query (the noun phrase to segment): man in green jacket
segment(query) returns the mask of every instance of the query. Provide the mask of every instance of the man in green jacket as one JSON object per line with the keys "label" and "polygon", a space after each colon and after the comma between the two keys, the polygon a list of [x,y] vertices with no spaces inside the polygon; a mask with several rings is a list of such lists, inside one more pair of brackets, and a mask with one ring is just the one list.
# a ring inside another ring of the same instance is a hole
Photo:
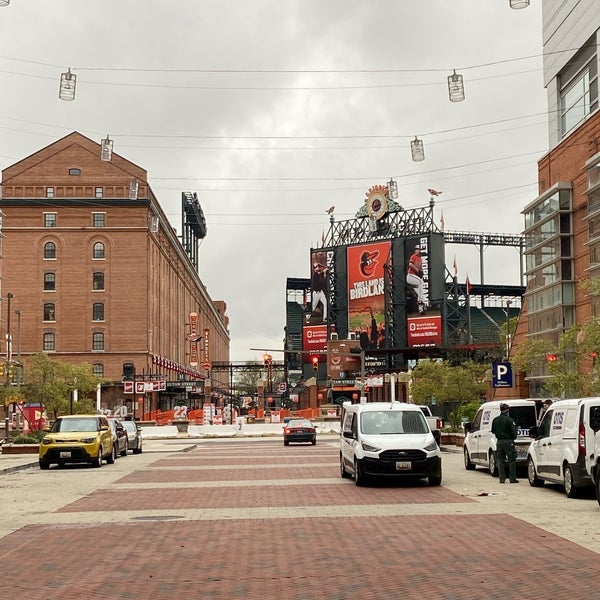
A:
{"label": "man in green jacket", "polygon": [[509,416],[509,406],[505,403],[501,403],[500,408],[500,414],[492,420],[491,432],[496,436],[497,442],[497,448],[496,455],[498,467],[499,479],[499,483],[504,483],[506,479],[506,472],[505,465],[508,461],[510,483],[520,483],[516,478],[516,462],[517,454],[514,441],[518,434],[517,426],[513,419]]}

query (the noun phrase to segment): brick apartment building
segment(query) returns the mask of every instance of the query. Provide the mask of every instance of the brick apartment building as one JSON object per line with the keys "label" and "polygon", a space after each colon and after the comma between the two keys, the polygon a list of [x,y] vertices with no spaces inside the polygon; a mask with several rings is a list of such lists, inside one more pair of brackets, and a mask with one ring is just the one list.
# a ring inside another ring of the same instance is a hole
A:
{"label": "brick apartment building", "polygon": [[[27,355],[43,351],[62,361],[91,364],[96,374],[113,382],[102,391],[103,408],[133,402],[133,396],[123,395],[122,375],[135,373],[138,380],[166,382],[151,393],[147,385],[142,410],[167,409],[187,401],[185,381],[204,381],[203,361],[229,361],[229,336],[225,302],[212,300],[148,183],[145,170],[113,152],[111,160],[101,160],[101,145],[74,132],[3,170],[0,206],[2,213],[2,338],[6,340],[9,304],[13,325],[11,329],[13,359],[17,350],[25,362]],[[194,350],[188,338],[191,313],[198,313],[198,333],[209,332]],[[190,365],[190,351],[198,350],[198,365]]]}
{"label": "brick apartment building", "polygon": [[[600,4],[595,0],[582,0],[572,7],[569,3],[543,2],[544,80],[548,95],[548,127],[550,151],[538,162],[539,195],[524,208],[526,246],[525,250],[527,290],[512,350],[524,339],[546,339],[555,345],[564,331],[577,324],[583,324],[592,317],[600,317],[600,306],[577,282],[600,276],[600,114],[598,110],[598,49],[600,26]],[[517,390],[504,390],[502,395],[539,396],[548,373],[547,367],[541,367],[538,371],[520,375],[516,382]],[[589,371],[592,360],[583,362],[580,368]]]}

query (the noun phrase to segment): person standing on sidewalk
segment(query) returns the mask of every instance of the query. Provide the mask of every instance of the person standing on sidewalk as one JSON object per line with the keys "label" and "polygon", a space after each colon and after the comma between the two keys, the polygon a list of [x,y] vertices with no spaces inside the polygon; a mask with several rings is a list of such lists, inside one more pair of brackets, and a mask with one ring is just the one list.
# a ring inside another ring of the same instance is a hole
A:
{"label": "person standing on sidewalk", "polygon": [[509,477],[510,483],[516,483],[520,482],[516,478],[516,463],[517,453],[514,440],[516,439],[518,432],[517,426],[515,422],[509,415],[509,406],[505,403],[500,403],[500,414],[492,420],[491,432],[496,436],[497,442],[497,448],[496,455],[498,467],[499,479],[499,483],[504,483],[506,479],[506,470],[505,466],[508,461],[509,468]]}

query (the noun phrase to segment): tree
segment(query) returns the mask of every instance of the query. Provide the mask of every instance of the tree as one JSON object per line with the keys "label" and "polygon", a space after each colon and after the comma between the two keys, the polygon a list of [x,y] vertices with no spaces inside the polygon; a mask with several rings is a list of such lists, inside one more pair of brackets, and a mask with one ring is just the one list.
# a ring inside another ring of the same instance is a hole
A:
{"label": "tree", "polygon": [[51,418],[56,419],[59,415],[70,412],[71,406],[70,398],[74,389],[79,390],[79,400],[72,407],[74,413],[95,412],[94,401],[85,395],[95,393],[98,384],[102,380],[93,374],[91,365],[85,363],[73,365],[50,358],[46,353],[39,353],[29,357],[26,362],[24,382],[22,388],[25,396],[29,402],[38,402],[44,405]]}
{"label": "tree", "polygon": [[479,403],[488,390],[491,373],[488,365],[467,361],[455,366],[446,361],[421,360],[411,372],[411,393],[415,402],[419,404],[429,404],[434,397],[438,403],[447,405],[452,428],[459,428],[467,406],[475,402]]}

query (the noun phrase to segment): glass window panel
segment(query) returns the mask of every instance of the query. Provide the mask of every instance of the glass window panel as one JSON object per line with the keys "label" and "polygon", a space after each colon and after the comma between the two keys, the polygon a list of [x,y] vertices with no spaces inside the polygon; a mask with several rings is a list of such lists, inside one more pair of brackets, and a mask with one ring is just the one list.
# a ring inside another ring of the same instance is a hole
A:
{"label": "glass window panel", "polygon": [[96,259],[101,259],[105,258],[105,249],[104,244],[100,242],[96,242],[93,247],[93,258]]}
{"label": "glass window panel", "polygon": [[56,257],[56,245],[52,242],[47,242],[44,246],[44,259],[55,259]]}
{"label": "glass window panel", "polygon": [[55,291],[56,287],[56,277],[55,273],[45,273],[44,276],[44,291]]}
{"label": "glass window panel", "polygon": [[105,280],[104,273],[102,272],[94,272],[93,275],[93,290],[95,291],[104,290],[105,288]]}

